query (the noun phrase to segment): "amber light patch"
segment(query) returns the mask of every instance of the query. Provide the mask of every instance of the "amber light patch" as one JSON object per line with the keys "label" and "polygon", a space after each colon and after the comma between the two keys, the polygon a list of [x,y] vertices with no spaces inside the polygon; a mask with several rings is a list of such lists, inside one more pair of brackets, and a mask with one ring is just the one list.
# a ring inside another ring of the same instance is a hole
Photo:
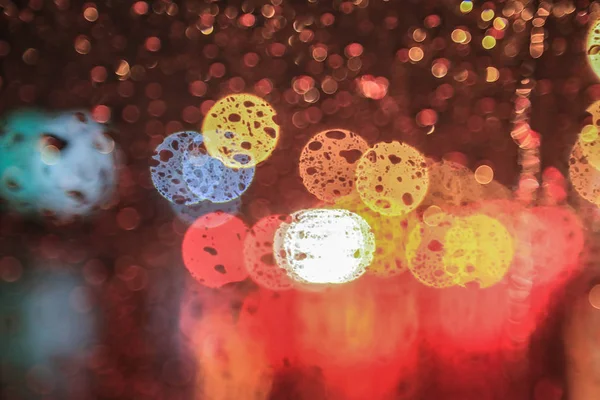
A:
{"label": "amber light patch", "polygon": [[347,130],[339,129],[322,131],[312,137],[302,151],[299,163],[299,170],[303,183],[309,192],[322,201],[331,202],[340,197],[350,194],[354,186],[355,172],[359,159],[368,148],[368,143],[360,136]]}
{"label": "amber light patch", "polygon": [[371,209],[384,215],[396,216],[408,213],[416,208],[423,200],[428,189],[429,181],[429,176],[425,159],[422,154],[412,147],[406,144],[395,141],[390,143],[381,142],[365,152],[359,161],[356,171],[356,187],[362,199]]}
{"label": "amber light patch", "polygon": [[209,110],[203,122],[202,129],[204,133],[205,143],[208,153],[213,157],[218,159],[230,168],[249,168],[255,166],[269,157],[276,146],[278,140],[280,128],[277,122],[277,114],[271,105],[261,98],[247,94],[234,94],[218,100]]}
{"label": "amber light patch", "polygon": [[291,222],[290,216],[280,215],[270,215],[259,220],[251,229],[244,242],[244,259],[247,271],[251,279],[259,285],[267,289],[274,290],[284,290],[291,289],[294,281],[288,277],[286,270],[277,265],[273,252],[273,243],[275,234],[277,230],[283,222]]}
{"label": "amber light patch", "polygon": [[185,235],[182,246],[182,253],[185,266],[196,280],[206,286],[216,288],[232,282],[237,282],[245,279],[248,275],[243,263],[243,245],[247,232],[247,228],[243,221],[236,217],[233,217],[224,223],[216,225],[213,220],[217,219],[222,222],[222,214],[210,213],[199,218],[194,224],[190,226]]}

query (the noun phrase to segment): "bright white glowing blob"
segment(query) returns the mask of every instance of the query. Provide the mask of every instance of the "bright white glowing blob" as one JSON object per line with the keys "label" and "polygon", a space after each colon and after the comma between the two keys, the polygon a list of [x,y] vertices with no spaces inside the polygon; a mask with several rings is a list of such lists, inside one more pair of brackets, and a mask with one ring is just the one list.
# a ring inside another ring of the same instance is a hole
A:
{"label": "bright white glowing blob", "polygon": [[290,277],[299,282],[321,284],[331,284],[349,282],[361,276],[372,261],[375,249],[375,238],[369,225],[362,217],[347,210],[331,209],[311,209],[297,212],[291,215],[291,223],[282,223],[275,235],[274,244],[274,255],[279,266],[286,269]]}

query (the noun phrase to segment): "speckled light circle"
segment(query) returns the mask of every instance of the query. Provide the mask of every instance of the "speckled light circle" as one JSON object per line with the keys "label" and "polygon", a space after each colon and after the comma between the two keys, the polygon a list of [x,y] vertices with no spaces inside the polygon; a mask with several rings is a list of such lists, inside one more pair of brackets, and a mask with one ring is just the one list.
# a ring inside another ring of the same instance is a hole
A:
{"label": "speckled light circle", "polygon": [[164,139],[162,143],[158,145],[152,157],[152,161],[150,169],[152,181],[158,192],[165,198],[171,202],[178,204],[196,204],[203,200],[188,189],[183,174],[183,164],[185,151],[191,144],[197,133],[192,131],[184,131],[171,134]]}
{"label": "speckled light circle", "polygon": [[245,168],[231,168],[226,166],[219,160],[208,155],[203,145],[203,135],[197,134],[186,151],[183,160],[183,175],[188,188],[193,194],[200,198],[216,203],[223,203],[228,202],[240,197],[249,187],[254,177],[255,167]]}
{"label": "speckled light circle", "polygon": [[270,215],[257,221],[251,229],[246,237],[244,245],[244,257],[246,268],[251,279],[259,285],[268,289],[278,291],[291,289],[293,286],[293,281],[288,275],[286,269],[280,267],[275,260],[274,253],[274,240],[276,231],[283,223],[290,222],[290,217],[285,215]]}
{"label": "speckled light circle", "polygon": [[375,239],[371,229],[367,222],[358,215],[346,210],[332,209],[311,209],[297,212],[291,215],[291,224],[283,224],[277,231],[274,244],[275,256],[279,266],[287,269],[290,276],[298,282],[318,284],[337,284],[351,281],[362,275],[367,267],[372,262],[375,249]]}
{"label": "speckled light circle", "polygon": [[362,199],[371,209],[385,215],[402,215],[415,209],[423,200],[428,190],[429,178],[425,158],[414,148],[406,144],[395,141],[389,143],[381,142],[365,152],[359,161],[356,171],[356,187]]}
{"label": "speckled light circle", "polygon": [[234,94],[225,97],[216,102],[209,111],[204,120],[202,126],[207,150],[210,155],[218,159],[231,168],[249,168],[255,166],[268,158],[275,148],[278,140],[280,127],[277,122],[276,112],[268,102],[256,96],[248,94]]}
{"label": "speckled light circle", "polygon": [[588,33],[586,46],[587,52],[587,58],[591,68],[600,79],[600,19],[597,19],[592,25]]}
{"label": "speckled light circle", "polygon": [[368,143],[358,135],[345,129],[331,129],[315,134],[304,147],[300,156],[299,165],[299,170],[303,183],[309,192],[319,199],[327,202],[331,202],[340,197],[350,194],[354,187],[355,171],[358,161],[368,147]]}
{"label": "speckled light circle", "polygon": [[88,111],[76,110],[57,113],[50,113],[37,110],[21,110],[6,115],[0,125],[0,195],[11,209],[22,214],[39,215],[63,222],[78,216],[86,216],[110,200],[116,186],[116,150],[114,141],[107,133],[107,126],[96,122]]}

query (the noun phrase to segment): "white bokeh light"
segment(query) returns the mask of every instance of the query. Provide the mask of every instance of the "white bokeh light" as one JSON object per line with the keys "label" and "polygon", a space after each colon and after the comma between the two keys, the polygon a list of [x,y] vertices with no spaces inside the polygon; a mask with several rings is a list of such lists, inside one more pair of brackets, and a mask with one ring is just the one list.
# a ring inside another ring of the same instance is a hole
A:
{"label": "white bokeh light", "polygon": [[351,281],[361,276],[372,261],[375,248],[375,240],[372,230],[366,221],[358,215],[347,210],[333,209],[311,209],[297,212],[291,215],[293,221],[289,224],[283,223],[275,234],[274,245],[275,258],[279,266],[286,269],[290,277],[299,282],[306,283],[323,284],[342,283]]}

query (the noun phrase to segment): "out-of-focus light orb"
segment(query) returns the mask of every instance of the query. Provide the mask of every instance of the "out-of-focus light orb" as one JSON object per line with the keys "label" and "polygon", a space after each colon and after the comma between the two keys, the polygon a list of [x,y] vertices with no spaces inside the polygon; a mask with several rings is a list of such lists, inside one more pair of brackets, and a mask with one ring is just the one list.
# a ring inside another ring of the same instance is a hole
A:
{"label": "out-of-focus light orb", "polygon": [[569,164],[569,177],[574,190],[583,198],[593,204],[600,206],[600,171],[591,164],[582,147],[581,141],[577,141],[574,145],[570,155]]}
{"label": "out-of-focus light orb", "polygon": [[284,215],[269,215],[256,222],[247,235],[244,244],[244,258],[246,268],[251,279],[259,285],[267,289],[278,291],[291,289],[293,285],[293,281],[287,274],[287,270],[277,265],[273,251],[274,238],[277,230],[283,222],[291,223],[291,217]]}
{"label": "out-of-focus light orb", "polygon": [[189,190],[198,197],[216,203],[223,203],[228,202],[240,197],[249,187],[254,177],[255,167],[245,168],[230,168],[226,166],[219,160],[208,155],[203,144],[203,136],[199,134],[194,137],[193,141],[186,151],[183,160],[183,175]]}
{"label": "out-of-focus light orb", "polygon": [[590,291],[588,295],[588,298],[591,306],[595,308],[600,310],[600,285],[595,285]]}
{"label": "out-of-focus light orb", "polygon": [[472,11],[473,9],[473,2],[469,0],[463,0],[460,4],[460,11],[464,14],[466,14]]}
{"label": "out-of-focus light orb", "polygon": [[116,185],[116,168],[115,143],[106,133],[108,127],[95,121],[89,112],[82,110],[53,113],[33,109],[16,111],[5,115],[0,123],[0,196],[11,210],[24,215],[50,217],[58,221],[68,221],[77,216],[86,216],[110,201]]}
{"label": "out-of-focus light orb", "polygon": [[299,170],[303,183],[309,192],[325,202],[332,202],[337,198],[350,194],[354,187],[355,171],[358,161],[369,146],[363,138],[352,132],[342,129],[332,129],[318,133],[310,139],[301,152],[299,164]]}
{"label": "out-of-focus light orb", "polygon": [[367,268],[367,274],[383,277],[389,277],[401,274],[407,270],[407,262],[405,249],[409,233],[418,222],[417,214],[413,212],[400,216],[384,216],[370,209],[361,199],[357,192],[351,194],[340,198],[330,207],[337,209],[342,209],[350,211],[362,217],[370,226],[374,234],[376,247],[372,262]]}
{"label": "out-of-focus light orb", "polygon": [[[238,198],[226,203],[214,203],[207,200],[202,201],[196,204],[188,205],[183,204],[169,203],[171,208],[179,220],[188,225],[192,224],[199,218],[210,213],[214,215],[210,220],[211,226],[217,226],[226,222],[234,216],[239,214],[241,206],[241,199]],[[216,218],[221,215],[221,219]]]}
{"label": "out-of-focus light orb", "polygon": [[480,287],[485,288],[492,286],[502,280],[506,274],[512,262],[515,250],[512,237],[506,228],[497,219],[484,215],[473,215],[456,219],[451,228],[446,232],[444,248],[445,248],[444,263],[446,267],[446,273],[452,275],[456,284],[463,286],[468,283],[474,282],[478,283]]}
{"label": "out-of-focus light orb", "polygon": [[598,127],[594,125],[586,125],[582,130],[579,135],[578,140],[578,144],[580,147],[583,155],[586,159],[589,164],[598,171],[600,171],[600,142],[598,133],[599,133]]}
{"label": "out-of-focus light orb", "polygon": [[483,48],[488,50],[494,48],[496,45],[496,39],[492,36],[488,36],[490,35],[486,36],[482,39],[482,46]]}
{"label": "out-of-focus light orb", "polygon": [[197,133],[192,131],[182,131],[170,135],[165,138],[162,143],[157,146],[152,157],[150,170],[153,183],[159,193],[166,199],[176,204],[184,204],[186,205],[199,203],[202,199],[191,192],[186,184],[183,172],[183,163],[186,150],[191,144]]}
{"label": "out-of-focus light orb", "polygon": [[480,165],[475,171],[474,176],[475,180],[479,183],[483,185],[486,185],[492,182],[494,176],[494,172],[492,168],[490,166],[486,165]]}
{"label": "out-of-focus light orb", "polygon": [[280,127],[277,121],[276,112],[268,102],[256,96],[242,93],[229,95],[216,102],[209,111],[204,120],[202,126],[206,147],[210,155],[218,159],[231,168],[249,168],[255,166],[269,157],[275,148],[278,140]]}
{"label": "out-of-focus light orb", "polygon": [[290,224],[282,223],[275,236],[274,253],[279,266],[287,269],[289,275],[298,282],[310,284],[337,284],[351,281],[361,276],[372,261],[375,248],[375,240],[372,230],[366,221],[357,214],[342,209],[311,209],[297,212],[291,215],[291,220]]}
{"label": "out-of-focus light orb", "polygon": [[597,19],[593,24],[588,34],[586,47],[588,59],[590,66],[596,75],[600,78],[600,19]]}
{"label": "out-of-focus light orb", "polygon": [[406,246],[406,256],[408,263],[408,268],[417,280],[427,286],[438,288],[449,287],[455,285],[454,277],[446,271],[444,262],[445,248],[444,242],[446,234],[453,225],[456,218],[444,212],[440,212],[429,217],[427,225],[424,223],[416,225],[410,232]]}
{"label": "out-of-focus light orb", "polygon": [[356,187],[364,203],[375,211],[385,215],[396,216],[408,213],[416,208],[422,201],[427,193],[429,182],[429,176],[425,159],[422,154],[412,147],[406,144],[395,141],[390,143],[381,142],[365,152],[359,161],[356,171]]}
{"label": "out-of-focus light orb", "polygon": [[208,214],[201,217],[189,227],[184,237],[182,245],[182,253],[184,264],[194,278],[207,287],[217,288],[229,283],[241,281],[247,278],[248,274],[243,263],[243,245],[247,232],[247,228],[243,221],[236,217],[231,218],[222,224],[223,216],[219,214]]}

